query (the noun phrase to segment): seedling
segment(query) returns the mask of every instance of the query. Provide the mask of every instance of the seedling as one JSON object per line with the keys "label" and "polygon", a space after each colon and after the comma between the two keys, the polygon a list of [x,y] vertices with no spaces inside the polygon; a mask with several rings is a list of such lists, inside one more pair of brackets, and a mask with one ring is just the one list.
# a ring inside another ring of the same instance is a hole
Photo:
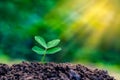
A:
{"label": "seedling", "polygon": [[60,42],[60,40],[59,39],[55,39],[46,43],[45,39],[39,36],[35,36],[35,40],[39,43],[40,46],[41,44],[41,47],[35,46],[31,49],[38,54],[43,55],[41,59],[41,62],[44,62],[46,55],[47,54],[55,54],[55,53],[60,51],[62,49],[60,47],[56,47]]}

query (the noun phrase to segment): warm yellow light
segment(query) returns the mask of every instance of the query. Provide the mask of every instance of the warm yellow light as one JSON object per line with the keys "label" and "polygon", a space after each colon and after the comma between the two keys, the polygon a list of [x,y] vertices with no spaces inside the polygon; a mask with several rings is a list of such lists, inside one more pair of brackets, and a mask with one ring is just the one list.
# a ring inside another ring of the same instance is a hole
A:
{"label": "warm yellow light", "polygon": [[[117,6],[115,0],[71,0],[67,1],[67,0],[63,3],[59,4],[56,8],[57,9],[52,10],[50,14],[48,14],[45,18],[51,26],[54,26],[54,28],[64,28],[64,24],[65,25],[67,26],[64,31],[63,31],[61,36],[63,36],[67,37],[68,40],[77,34],[76,39],[82,36],[86,36],[87,38],[83,41],[85,42],[83,47],[91,47],[93,48],[98,46],[101,40],[104,35],[108,35],[105,37],[110,39],[107,40],[110,40],[114,36],[119,33],[118,31],[120,23],[120,12],[118,7],[115,6]],[[89,33],[91,35],[87,36],[85,35]],[[58,22],[57,20],[58,18]],[[110,36],[111,35],[113,36]],[[109,36],[111,37],[108,37]]]}

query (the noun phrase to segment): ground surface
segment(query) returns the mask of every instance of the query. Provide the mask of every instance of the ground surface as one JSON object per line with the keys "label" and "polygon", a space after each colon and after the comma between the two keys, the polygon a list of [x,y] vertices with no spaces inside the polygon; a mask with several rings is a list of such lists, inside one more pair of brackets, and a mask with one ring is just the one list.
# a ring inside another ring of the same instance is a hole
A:
{"label": "ground surface", "polygon": [[88,68],[81,65],[80,64],[76,65],[71,64],[67,63],[55,64],[57,63],[44,63],[46,64],[37,63],[31,62],[33,63],[24,62],[20,64],[14,64],[11,66],[9,66],[5,64],[0,64],[0,80],[115,80],[114,78],[109,76],[107,72],[107,71],[100,70],[96,69],[94,70],[88,69]]}

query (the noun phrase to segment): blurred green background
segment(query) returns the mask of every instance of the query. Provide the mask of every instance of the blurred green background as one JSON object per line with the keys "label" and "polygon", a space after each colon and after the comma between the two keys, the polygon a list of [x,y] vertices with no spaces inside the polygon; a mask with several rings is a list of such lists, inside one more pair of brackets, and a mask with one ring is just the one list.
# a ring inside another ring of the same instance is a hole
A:
{"label": "blurred green background", "polygon": [[46,57],[47,61],[56,62],[67,62],[88,64],[92,64],[100,66],[108,65],[109,66],[113,66],[116,68],[120,69],[120,8],[120,1],[118,0],[0,0],[0,63],[16,63],[20,61],[40,61],[41,57],[41,56],[33,52],[31,49],[36,43],[33,36],[38,35],[44,37],[47,41],[58,38],[62,40],[60,46],[62,47],[62,51],[53,55],[49,55]]}

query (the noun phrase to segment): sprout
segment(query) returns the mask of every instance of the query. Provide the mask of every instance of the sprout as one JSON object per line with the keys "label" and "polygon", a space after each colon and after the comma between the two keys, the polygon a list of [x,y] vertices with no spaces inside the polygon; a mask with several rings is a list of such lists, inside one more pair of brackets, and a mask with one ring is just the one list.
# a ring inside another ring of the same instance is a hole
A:
{"label": "sprout", "polygon": [[38,54],[43,55],[42,59],[40,60],[43,62],[44,62],[46,54],[55,54],[55,53],[60,51],[62,49],[60,47],[56,47],[60,42],[60,40],[59,39],[55,39],[46,43],[46,41],[44,40],[45,39],[39,36],[35,36],[35,39],[43,48],[36,46],[35,46],[31,49]]}

